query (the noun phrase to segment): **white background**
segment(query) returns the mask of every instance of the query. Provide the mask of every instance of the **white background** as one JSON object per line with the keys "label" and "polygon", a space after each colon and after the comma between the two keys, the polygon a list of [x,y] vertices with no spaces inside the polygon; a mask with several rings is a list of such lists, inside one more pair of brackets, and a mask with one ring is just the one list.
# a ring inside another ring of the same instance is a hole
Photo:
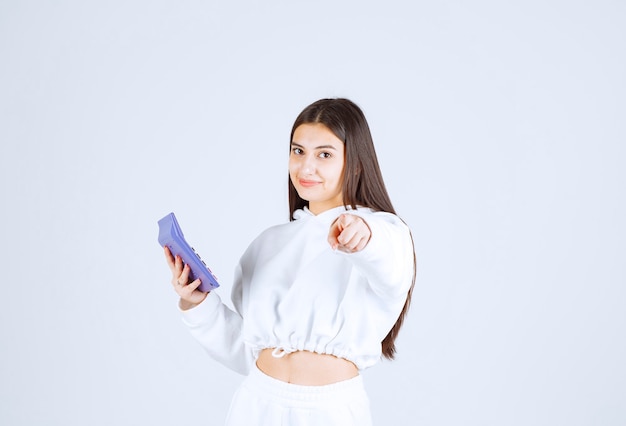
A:
{"label": "white background", "polygon": [[322,97],[346,96],[361,106],[369,120],[386,182],[397,210],[413,229],[419,268],[412,309],[399,340],[398,361],[384,362],[363,373],[377,425],[626,425],[626,243],[626,123],[626,3],[618,1],[472,1],[405,2],[323,1],[223,2],[130,0],[105,2],[3,0],[0,4],[0,254],[0,425],[220,425],[233,392],[243,378],[209,359],[182,327],[157,236],[157,219],[175,210],[187,237],[219,276],[227,299],[235,263],[253,237],[268,226],[287,220],[286,184],[289,129],[296,115],[308,104]]}

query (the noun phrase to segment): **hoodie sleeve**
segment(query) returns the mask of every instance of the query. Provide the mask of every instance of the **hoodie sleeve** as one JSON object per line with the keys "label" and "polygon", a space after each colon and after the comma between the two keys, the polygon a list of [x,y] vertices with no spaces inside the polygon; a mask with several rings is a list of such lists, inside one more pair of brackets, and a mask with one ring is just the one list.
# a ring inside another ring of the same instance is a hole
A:
{"label": "hoodie sleeve", "polygon": [[209,293],[203,302],[194,308],[181,312],[183,322],[187,327],[192,335],[208,353],[212,358],[229,368],[241,374],[247,374],[254,360],[253,351],[243,343],[242,334],[243,319],[241,315],[241,266],[239,266],[235,275],[235,282],[233,288],[233,303],[235,310],[231,309],[222,302],[220,297],[215,290]]}
{"label": "hoodie sleeve", "polygon": [[380,295],[395,298],[405,295],[412,285],[414,273],[414,247],[409,227],[400,218],[393,214],[384,212],[374,212],[363,210],[354,210],[346,213],[361,217],[367,224],[371,231],[370,240],[364,249],[355,253],[336,252],[349,258],[357,269],[366,277],[373,291]]}

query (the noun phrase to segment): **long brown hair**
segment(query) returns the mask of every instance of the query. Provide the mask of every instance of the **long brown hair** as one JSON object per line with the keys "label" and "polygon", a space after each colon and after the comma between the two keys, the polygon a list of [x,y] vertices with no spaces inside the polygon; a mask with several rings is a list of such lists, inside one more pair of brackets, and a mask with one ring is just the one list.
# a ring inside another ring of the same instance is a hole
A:
{"label": "long brown hair", "polygon": [[[343,205],[354,209],[358,206],[368,207],[375,211],[382,211],[396,214],[385,186],[377,158],[369,126],[361,109],[352,101],[342,98],[318,100],[307,107],[299,114],[294,123],[291,131],[290,140],[290,145],[295,131],[301,124],[322,124],[330,130],[338,138],[344,142],[345,148],[344,178],[342,186],[343,198]],[[412,282],[403,309],[394,325],[382,342],[382,354],[389,359],[393,359],[396,353],[395,340],[407,314],[410,303],[415,282],[415,253],[413,253],[414,271]],[[288,190],[289,198],[290,220],[293,220],[293,213],[298,209],[308,206],[308,202],[300,197],[289,178]]]}

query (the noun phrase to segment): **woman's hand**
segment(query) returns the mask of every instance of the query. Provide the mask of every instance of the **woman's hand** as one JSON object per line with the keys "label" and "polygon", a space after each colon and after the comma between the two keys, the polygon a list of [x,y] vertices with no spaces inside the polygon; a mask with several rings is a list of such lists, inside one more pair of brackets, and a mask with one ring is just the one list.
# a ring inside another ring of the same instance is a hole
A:
{"label": "woman's hand", "polygon": [[371,236],[371,231],[368,225],[361,217],[350,214],[342,214],[331,225],[328,237],[328,241],[333,250],[338,250],[349,253],[357,252],[365,248],[369,241]]}
{"label": "woman's hand", "polygon": [[192,282],[189,282],[189,277],[190,269],[189,265],[184,265],[182,259],[178,256],[174,257],[167,246],[164,250],[167,263],[172,273],[172,280],[171,282],[176,292],[180,297],[180,308],[183,310],[191,309],[201,303],[206,297],[208,294],[197,289],[201,282],[199,278]]}

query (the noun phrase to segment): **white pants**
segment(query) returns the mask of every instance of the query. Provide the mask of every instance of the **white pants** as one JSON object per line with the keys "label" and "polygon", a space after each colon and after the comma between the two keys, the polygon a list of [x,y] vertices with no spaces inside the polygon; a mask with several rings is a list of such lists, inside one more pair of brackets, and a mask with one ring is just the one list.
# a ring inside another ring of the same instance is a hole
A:
{"label": "white pants", "polygon": [[306,386],[290,384],[273,378],[261,372],[255,364],[248,376],[234,395],[226,422],[226,426],[371,426],[372,422],[369,405],[369,400],[366,394],[361,376],[334,384],[319,386]]}

